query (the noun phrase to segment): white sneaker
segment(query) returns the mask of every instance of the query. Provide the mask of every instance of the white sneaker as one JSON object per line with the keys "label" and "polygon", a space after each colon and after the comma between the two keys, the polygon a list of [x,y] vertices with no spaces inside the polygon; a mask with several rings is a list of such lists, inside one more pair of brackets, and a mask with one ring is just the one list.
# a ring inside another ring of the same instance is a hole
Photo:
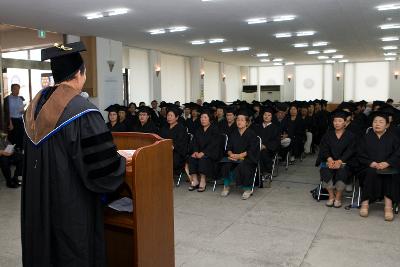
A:
{"label": "white sneaker", "polygon": [[221,197],[227,197],[228,196],[230,192],[230,188],[229,187],[225,187],[224,185],[223,191],[221,193]]}
{"label": "white sneaker", "polygon": [[246,200],[250,198],[250,197],[253,193],[253,191],[251,190],[246,190],[242,195],[242,200]]}

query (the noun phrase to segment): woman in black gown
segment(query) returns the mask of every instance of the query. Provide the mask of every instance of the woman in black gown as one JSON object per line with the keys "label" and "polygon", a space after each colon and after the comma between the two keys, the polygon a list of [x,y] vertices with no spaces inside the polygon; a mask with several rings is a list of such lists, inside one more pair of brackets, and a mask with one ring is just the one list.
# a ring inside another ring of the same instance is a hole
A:
{"label": "woman in black gown", "polygon": [[139,108],[139,122],[133,126],[133,132],[149,133],[158,134],[158,130],[155,124],[151,121],[150,117],[152,112],[150,108],[146,106],[143,106]]}
{"label": "woman in black gown", "polygon": [[361,180],[362,194],[361,198],[362,202],[360,212],[360,216],[367,217],[369,212],[369,204],[377,200],[384,199],[385,204],[384,213],[384,217],[386,221],[393,221],[393,203],[398,203],[400,195],[399,192],[399,175],[396,170],[400,169],[400,143],[398,138],[394,132],[388,130],[389,124],[389,119],[387,114],[377,111],[372,114],[372,129],[363,138],[359,147],[358,155],[360,163],[364,169],[360,176]]}
{"label": "woman in black gown", "polygon": [[125,124],[121,124],[119,121],[119,117],[118,112],[119,107],[116,105],[114,105],[107,108],[106,111],[108,111],[108,123],[106,124],[108,128],[112,132],[126,132],[127,129],[126,128]]}
{"label": "woman in black gown", "polygon": [[170,106],[166,111],[166,120],[168,124],[160,129],[160,137],[167,139],[173,139],[173,168],[175,174],[180,173],[183,168],[184,168],[186,157],[188,150],[188,136],[187,131],[184,125],[178,123],[178,120],[181,114],[182,110],[179,108],[174,106]]}
{"label": "woman in black gown", "polygon": [[249,128],[250,122],[250,118],[248,113],[246,110],[238,111],[236,122],[238,128],[231,135],[228,141],[227,152],[229,162],[224,163],[221,171],[224,178],[224,188],[221,194],[222,198],[228,196],[231,184],[235,179],[237,185],[242,187],[244,191],[242,197],[243,201],[247,199],[252,195],[253,191],[252,189],[255,170],[256,170],[260,154],[260,145],[256,134]]}
{"label": "woman in black gown", "polygon": [[300,119],[298,115],[298,109],[296,105],[292,104],[290,107],[289,111],[289,115],[287,123],[288,135],[291,140],[291,157],[290,161],[293,162],[295,161],[295,158],[300,158],[302,154],[304,151],[304,145],[306,138],[306,131],[304,125],[302,124]]}
{"label": "woman in black gown", "polygon": [[217,125],[212,123],[212,116],[208,110],[201,111],[200,117],[201,127],[197,129],[194,135],[191,151],[194,151],[189,159],[189,173],[191,176],[191,186],[189,187],[189,191],[197,190],[199,192],[204,192],[206,188],[206,178],[215,175],[215,168],[220,154],[218,149],[219,147],[219,134]]}
{"label": "woman in black gown", "polygon": [[334,129],[327,132],[322,138],[320,144],[320,150],[316,165],[321,167],[320,172],[321,179],[323,183],[323,187],[329,192],[329,198],[325,206],[339,208],[342,206],[342,195],[345,188],[349,181],[353,164],[356,151],[356,139],[354,134],[350,131],[346,130],[347,118],[352,115],[346,111],[338,110],[332,114]]}

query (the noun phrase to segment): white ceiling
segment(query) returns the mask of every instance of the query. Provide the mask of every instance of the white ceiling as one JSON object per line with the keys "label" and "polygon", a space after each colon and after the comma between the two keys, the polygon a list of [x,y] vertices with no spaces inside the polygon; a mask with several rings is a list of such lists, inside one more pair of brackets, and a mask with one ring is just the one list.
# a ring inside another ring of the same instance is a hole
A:
{"label": "white ceiling", "polygon": [[[379,39],[384,36],[400,35],[400,29],[383,31],[377,28],[380,24],[388,23],[387,19],[392,18],[392,23],[400,23],[400,10],[380,12],[375,9],[377,5],[393,3],[389,0],[216,0],[212,2],[204,2],[197,0],[81,0],[58,1],[50,0],[1,0],[0,23],[5,23],[42,29],[76,35],[94,35],[121,41],[126,45],[159,50],[170,53],[191,56],[201,56],[209,60],[219,61],[239,65],[261,65],[253,55],[258,52],[269,52],[273,58],[281,57],[288,61],[293,61],[297,64],[318,62],[316,56],[306,55],[306,48],[294,48],[292,44],[300,42],[325,41],[331,42],[327,48],[335,48],[341,54],[352,61],[378,61],[384,60],[382,46],[392,44],[400,46],[400,41],[384,43]],[[269,17],[278,15],[297,15],[296,20],[276,23],[248,25],[244,20],[256,17]],[[89,13],[108,10],[115,8],[129,8],[130,12],[125,15],[94,20],[86,20],[83,16]],[[153,29],[180,25],[189,26],[189,31],[164,35],[149,35],[146,31]],[[293,32],[312,29],[318,33],[310,37],[276,39],[273,35],[279,32]],[[215,38],[217,37],[225,38],[227,43],[201,46],[193,46],[189,42],[193,40]],[[219,52],[219,48],[249,46],[253,49],[248,52],[226,54]]]}

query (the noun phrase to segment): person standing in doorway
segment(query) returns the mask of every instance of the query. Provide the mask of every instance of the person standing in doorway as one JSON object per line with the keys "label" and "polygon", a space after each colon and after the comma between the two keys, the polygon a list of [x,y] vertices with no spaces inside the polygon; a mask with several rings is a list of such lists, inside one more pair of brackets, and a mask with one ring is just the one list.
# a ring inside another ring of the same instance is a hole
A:
{"label": "person standing in doorway", "polygon": [[21,96],[19,96],[20,88],[20,84],[11,84],[11,94],[4,99],[4,108],[5,120],[8,125],[8,129],[9,133],[8,136],[11,143],[16,145],[15,147],[22,150],[23,137],[24,133],[24,129],[22,117],[24,112],[24,103],[25,99]]}

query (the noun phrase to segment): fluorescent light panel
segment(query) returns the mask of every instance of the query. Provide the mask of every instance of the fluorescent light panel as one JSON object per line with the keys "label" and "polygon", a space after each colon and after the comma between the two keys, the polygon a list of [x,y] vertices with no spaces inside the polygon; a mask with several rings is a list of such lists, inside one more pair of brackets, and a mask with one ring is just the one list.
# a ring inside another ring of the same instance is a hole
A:
{"label": "fluorescent light panel", "polygon": [[274,35],[276,36],[274,37],[279,38],[288,38],[292,37],[292,33],[278,33]]}
{"label": "fluorescent light panel", "polygon": [[100,18],[104,17],[105,16],[101,13],[94,13],[90,14],[87,14],[85,17],[89,20]]}
{"label": "fluorescent light panel", "polygon": [[168,31],[172,33],[175,32],[182,32],[187,30],[189,28],[185,26],[173,26],[175,27],[171,27],[167,30],[170,30]]}
{"label": "fluorescent light panel", "polygon": [[398,46],[385,46],[381,48],[384,50],[397,50],[398,48]]}
{"label": "fluorescent light panel", "polygon": [[297,31],[296,36],[300,37],[305,36],[311,36],[315,34],[317,32],[313,31],[300,31],[302,32],[298,32]]}
{"label": "fluorescent light panel", "polygon": [[108,16],[112,16],[121,15],[128,13],[129,10],[127,9],[117,9],[109,11],[108,12]]}
{"label": "fluorescent light panel", "polygon": [[379,26],[379,28],[383,30],[392,29],[399,29],[400,27],[400,23],[394,23],[392,24],[384,24]]}
{"label": "fluorescent light panel", "polygon": [[166,32],[166,30],[164,29],[153,29],[155,30],[151,30],[148,32],[152,35],[165,34]]}
{"label": "fluorescent light panel", "polygon": [[115,9],[102,12],[98,12],[85,15],[85,17],[89,20],[112,16],[121,15],[128,13],[129,9],[123,8],[119,8],[121,9]]}
{"label": "fluorescent light panel", "polygon": [[327,56],[318,56],[318,59],[323,60],[329,59],[329,57]]}
{"label": "fluorescent light panel", "polygon": [[266,23],[268,22],[267,18],[254,18],[246,20],[247,23],[250,24],[257,24]]}
{"label": "fluorescent light panel", "polygon": [[323,53],[326,54],[336,53],[338,51],[335,49],[326,49],[328,50],[324,50]]}
{"label": "fluorescent light panel", "polygon": [[273,59],[273,62],[281,62],[284,60],[281,58],[277,58]]}
{"label": "fluorescent light panel", "polygon": [[384,53],[384,56],[395,56],[398,54],[395,52],[387,52],[389,53]]}
{"label": "fluorescent light panel", "polygon": [[388,57],[384,59],[387,61],[395,61],[396,59],[396,57]]}
{"label": "fluorescent light panel", "polygon": [[194,40],[196,41],[192,41],[191,44],[194,45],[202,45],[206,43],[206,41],[204,40]]}
{"label": "fluorescent light panel", "polygon": [[384,37],[380,39],[384,42],[397,41],[399,41],[400,39],[400,38],[395,36],[391,36],[389,37]]}
{"label": "fluorescent light panel", "polygon": [[332,64],[336,62],[335,60],[326,60],[325,62],[328,64]]}
{"label": "fluorescent light panel", "polygon": [[376,9],[378,9],[380,11],[395,10],[400,9],[400,3],[396,3],[398,4],[389,4],[377,6]]}
{"label": "fluorescent light panel", "polygon": [[297,17],[293,15],[284,15],[282,16],[277,16],[272,18],[273,21],[275,22],[290,21],[295,19]]}
{"label": "fluorescent light panel", "polygon": [[270,59],[260,59],[260,62],[264,63],[269,62],[270,62]]}
{"label": "fluorescent light panel", "polygon": [[331,57],[333,58],[331,59],[341,59],[345,57],[342,55],[335,55]]}
{"label": "fluorescent light panel", "polygon": [[258,57],[267,57],[270,55],[267,53],[259,53],[255,55]]}
{"label": "fluorescent light panel", "polygon": [[249,47],[240,47],[236,48],[236,50],[237,52],[248,51],[252,48]]}
{"label": "fluorescent light panel", "polygon": [[282,66],[284,64],[280,63],[273,63],[274,66]]}
{"label": "fluorescent light panel", "polygon": [[233,52],[235,50],[232,48],[223,48],[219,50],[222,52],[225,53]]}
{"label": "fluorescent light panel", "polygon": [[209,39],[209,43],[212,44],[218,43],[222,43],[226,40],[222,38],[216,38],[214,39]]}
{"label": "fluorescent light panel", "polygon": [[307,54],[310,55],[320,54],[320,51],[307,51]]}
{"label": "fluorescent light panel", "polygon": [[310,45],[307,43],[299,43],[292,45],[297,48],[302,48],[307,47]]}
{"label": "fluorescent light panel", "polygon": [[317,47],[326,46],[330,43],[327,42],[316,42],[312,44],[313,47]]}
{"label": "fluorescent light panel", "polygon": [[295,65],[295,63],[293,62],[289,62],[285,63],[286,66]]}
{"label": "fluorescent light panel", "polygon": [[344,59],[339,61],[341,63],[347,63],[350,61],[348,59]]}

